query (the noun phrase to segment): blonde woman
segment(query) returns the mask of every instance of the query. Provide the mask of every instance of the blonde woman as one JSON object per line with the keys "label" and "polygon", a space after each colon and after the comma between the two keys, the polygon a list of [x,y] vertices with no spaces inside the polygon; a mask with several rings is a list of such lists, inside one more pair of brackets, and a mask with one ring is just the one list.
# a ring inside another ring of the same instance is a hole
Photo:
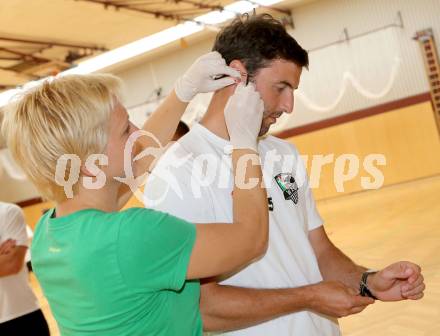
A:
{"label": "blonde woman", "polygon": [[[264,253],[268,236],[268,215],[266,193],[261,183],[262,177],[260,165],[255,163],[258,131],[262,121],[263,103],[253,87],[237,84],[239,74],[226,65],[220,54],[213,52],[199,58],[176,84],[174,90],[142,127],[164,144],[170,140],[189,101],[199,92],[213,91],[228,85],[237,85],[235,95],[230,98],[225,114],[233,148],[232,157],[235,172],[242,166],[241,176],[259,183],[241,189],[237,182],[233,192],[234,212],[234,224],[195,225],[164,213],[142,208],[135,208],[117,212],[130,194],[117,177],[124,176],[124,149],[128,139],[138,129],[129,122],[127,112],[121,103],[119,79],[109,75],[71,75],[48,81],[24,94],[8,108],[3,126],[9,147],[15,159],[44,196],[56,202],[56,206],[42,217],[37,226],[32,246],[34,270],[47,298],[62,335],[202,335],[202,323],[199,310],[199,278],[215,276],[232,271]],[[80,161],[78,182],[73,185],[72,193],[68,198],[59,180],[68,179],[75,170],[73,162],[65,173],[57,173],[56,168],[66,153]],[[151,168],[152,159],[148,157],[132,163],[142,172]],[[99,166],[87,164],[87,159],[98,153],[105,154],[106,159],[98,161]],[[154,141],[143,138],[137,142],[143,148],[157,145]]]}

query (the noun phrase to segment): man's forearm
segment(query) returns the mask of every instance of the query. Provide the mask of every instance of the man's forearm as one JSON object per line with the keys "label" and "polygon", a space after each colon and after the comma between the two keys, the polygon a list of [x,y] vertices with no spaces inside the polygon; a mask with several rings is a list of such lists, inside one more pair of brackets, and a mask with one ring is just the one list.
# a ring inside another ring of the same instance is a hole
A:
{"label": "man's forearm", "polygon": [[311,300],[311,293],[309,286],[287,289],[253,289],[214,284],[209,284],[207,289],[202,286],[201,304],[200,304],[203,322],[205,331],[223,331],[241,329],[257,324],[291,313],[309,308],[309,303]]}
{"label": "man's forearm", "polygon": [[355,263],[341,251],[333,245],[326,249],[318,258],[319,267],[324,280],[330,280],[339,281],[345,284],[347,286],[358,290],[362,273],[366,271],[366,268]]}

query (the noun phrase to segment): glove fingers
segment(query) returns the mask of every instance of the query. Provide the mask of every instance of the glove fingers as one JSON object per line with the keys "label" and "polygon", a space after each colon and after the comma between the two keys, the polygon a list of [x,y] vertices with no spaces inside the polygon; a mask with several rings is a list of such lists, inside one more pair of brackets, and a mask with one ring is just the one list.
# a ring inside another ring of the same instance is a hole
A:
{"label": "glove fingers", "polygon": [[216,91],[225,87],[236,83],[234,79],[230,77],[227,77],[215,80],[214,80],[210,83],[209,87],[210,91]]}
{"label": "glove fingers", "polygon": [[234,148],[249,148],[257,151],[257,139],[259,131],[261,127],[261,123],[263,112],[263,103],[259,94],[253,85],[244,86],[243,83],[238,84],[234,93],[229,99],[225,109],[225,119],[228,130],[230,136],[230,140]]}
{"label": "glove fingers", "polygon": [[205,59],[218,59],[223,60],[223,59],[221,55],[218,51],[212,51],[208,53],[200,57],[200,58]]}
{"label": "glove fingers", "polygon": [[235,69],[224,64],[225,65],[218,66],[216,70],[216,75],[227,75],[231,77],[240,78],[241,78],[241,75],[239,71]]}

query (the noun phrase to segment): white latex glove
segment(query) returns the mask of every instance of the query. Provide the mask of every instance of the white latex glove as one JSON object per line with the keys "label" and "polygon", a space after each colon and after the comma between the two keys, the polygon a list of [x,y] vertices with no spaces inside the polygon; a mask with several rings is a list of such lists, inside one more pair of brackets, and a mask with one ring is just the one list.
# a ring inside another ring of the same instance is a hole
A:
{"label": "white latex glove", "polygon": [[257,140],[261,126],[264,108],[264,104],[259,94],[255,89],[254,85],[250,83],[246,86],[242,83],[237,85],[234,93],[229,99],[224,110],[225,119],[231,143],[234,149],[251,149],[257,152]]}
{"label": "white latex glove", "polygon": [[[198,58],[191,66],[182,77],[177,80],[174,87],[177,97],[183,102],[190,102],[196,94],[215,91],[227,86],[236,83],[232,77],[241,78],[240,73],[236,70],[226,65],[225,61],[217,50],[206,54]],[[215,78],[222,75],[232,76],[218,79]]]}

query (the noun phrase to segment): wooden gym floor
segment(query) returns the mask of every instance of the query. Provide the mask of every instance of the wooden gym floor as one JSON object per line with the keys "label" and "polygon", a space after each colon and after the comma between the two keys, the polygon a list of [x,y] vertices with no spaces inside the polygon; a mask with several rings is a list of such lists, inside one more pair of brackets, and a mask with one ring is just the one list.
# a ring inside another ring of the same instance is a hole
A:
{"label": "wooden gym floor", "polygon": [[[344,336],[403,336],[440,335],[440,175],[384,188],[379,190],[368,191],[318,202],[318,207],[326,223],[326,229],[333,242],[358,263],[370,268],[380,268],[399,260],[408,260],[416,262],[422,267],[426,285],[425,296],[421,301],[407,301],[395,303],[386,303],[378,302],[361,313],[340,320],[341,328]],[[37,294],[49,323],[53,336],[59,335],[55,322],[35,278],[32,273],[31,278],[32,286]]]}

